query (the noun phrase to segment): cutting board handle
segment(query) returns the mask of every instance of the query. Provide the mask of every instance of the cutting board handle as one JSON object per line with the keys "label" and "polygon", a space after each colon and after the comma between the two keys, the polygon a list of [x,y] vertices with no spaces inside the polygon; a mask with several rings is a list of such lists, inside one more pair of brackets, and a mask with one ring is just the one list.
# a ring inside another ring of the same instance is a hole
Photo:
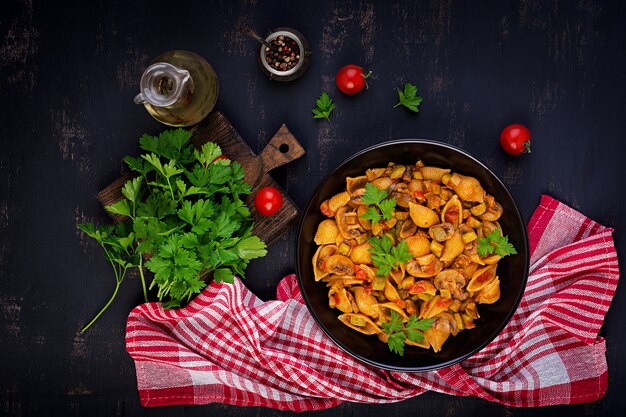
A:
{"label": "cutting board handle", "polygon": [[275,168],[285,164],[301,157],[305,152],[300,144],[291,133],[284,123],[281,127],[262,151],[260,155],[262,162],[264,172],[268,172]]}

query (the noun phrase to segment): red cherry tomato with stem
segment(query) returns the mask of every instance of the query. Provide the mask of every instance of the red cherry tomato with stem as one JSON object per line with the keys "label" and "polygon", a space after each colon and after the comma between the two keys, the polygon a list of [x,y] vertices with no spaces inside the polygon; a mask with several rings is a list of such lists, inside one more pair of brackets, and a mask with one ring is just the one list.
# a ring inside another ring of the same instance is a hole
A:
{"label": "red cherry tomato with stem", "polygon": [[503,150],[510,155],[519,155],[523,153],[531,153],[530,147],[531,135],[529,130],[526,126],[519,124],[512,124],[505,127],[500,134],[500,143]]}
{"label": "red cherry tomato with stem", "polygon": [[366,79],[371,75],[371,71],[365,75],[364,69],[354,64],[350,64],[343,67],[337,72],[335,80],[339,90],[348,95],[353,95],[361,91],[365,87],[367,87]]}
{"label": "red cherry tomato with stem", "polygon": [[254,202],[255,207],[260,214],[267,216],[274,214],[279,210],[282,204],[283,199],[282,195],[280,191],[273,187],[268,186],[260,189],[257,193],[255,197]]}

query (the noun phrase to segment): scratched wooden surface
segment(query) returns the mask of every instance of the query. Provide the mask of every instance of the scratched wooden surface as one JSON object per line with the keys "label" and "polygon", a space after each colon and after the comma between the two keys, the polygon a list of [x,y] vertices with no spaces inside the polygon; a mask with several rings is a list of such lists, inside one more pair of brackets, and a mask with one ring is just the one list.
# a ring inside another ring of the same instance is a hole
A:
{"label": "scratched wooden surface", "polygon": [[[527,220],[543,192],[553,195],[614,229],[621,263],[626,265],[626,188],[624,182],[626,96],[626,3],[619,1],[421,1],[389,2],[347,1],[283,2],[247,1],[187,2],[97,0],[81,2],[3,1],[0,24],[0,415],[124,416],[289,415],[262,409],[216,405],[141,410],[135,386],[133,363],[124,350],[124,324],[129,310],[140,301],[140,282],[134,277],[125,282],[113,306],[85,336],[78,330],[105,301],[113,287],[114,277],[95,243],[75,232],[76,222],[109,220],[94,195],[118,175],[122,156],[138,153],[137,138],[144,132],[154,133],[163,128],[132,102],[142,70],[152,58],[169,49],[190,49],[206,57],[216,69],[221,83],[217,108],[225,113],[254,150],[259,152],[282,123],[286,123],[307,150],[305,157],[275,171],[274,177],[299,207],[304,207],[317,181],[356,150],[388,139],[412,137],[438,139],[467,149],[491,167],[510,188]],[[607,339],[610,390],[603,400],[593,404],[541,409],[513,409],[475,399],[426,394],[404,402],[382,406],[347,404],[311,415],[328,416],[420,415],[591,416],[626,416],[626,327],[626,293],[622,284],[617,293],[602,332]],[[237,28],[247,21],[263,32],[277,26],[293,26],[307,36],[314,52],[311,66],[302,79],[284,85],[268,81],[257,67],[254,43],[237,35]],[[250,265],[247,285],[264,300],[272,297],[279,278],[293,271],[294,225],[271,247],[269,256]],[[356,63],[374,71],[370,89],[355,97],[341,96],[333,86],[334,71],[346,63]],[[496,141],[501,127],[512,122],[526,123],[534,134],[533,153],[519,158],[507,157]],[[409,80],[418,85],[424,101],[419,115],[391,107],[396,103],[394,87]],[[322,89],[329,91],[337,104],[330,123],[313,120],[309,110]]]}

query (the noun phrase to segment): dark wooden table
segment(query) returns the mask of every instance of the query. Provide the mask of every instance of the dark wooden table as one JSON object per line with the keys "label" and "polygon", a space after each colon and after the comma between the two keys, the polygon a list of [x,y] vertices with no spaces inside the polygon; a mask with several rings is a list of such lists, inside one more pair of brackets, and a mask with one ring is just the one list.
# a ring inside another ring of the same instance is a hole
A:
{"label": "dark wooden table", "polygon": [[[81,221],[109,221],[94,194],[118,176],[123,156],[138,153],[138,137],[145,132],[155,133],[164,128],[132,101],[142,71],[151,59],[169,49],[190,49],[209,59],[221,81],[217,108],[225,113],[254,150],[260,150],[284,121],[308,151],[303,158],[272,173],[299,207],[305,207],[317,181],[356,150],[394,138],[431,138],[460,146],[484,161],[508,184],[527,221],[543,193],[551,194],[614,230],[621,262],[626,265],[626,188],[624,184],[626,141],[622,125],[626,117],[626,3],[619,1],[382,2],[354,1],[276,2],[223,0],[215,2],[123,1],[56,2],[10,0],[1,4],[0,21],[0,414],[9,416],[218,415],[225,416],[288,415],[263,409],[215,405],[142,410],[136,390],[133,362],[125,351],[124,328],[128,311],[142,300],[139,282],[135,277],[125,282],[113,306],[84,336],[78,330],[107,299],[115,280],[96,243],[83,239],[74,226]],[[471,398],[459,398],[430,393],[403,402],[385,406],[346,404],[314,415],[447,415],[622,416],[626,414],[626,326],[626,292],[620,286],[601,333],[608,339],[609,389],[605,398],[593,404],[535,409],[513,409]],[[308,37],[314,51],[311,67],[301,79],[285,84],[270,81],[260,72],[255,59],[256,44],[238,35],[237,28],[248,21],[262,32],[278,26],[294,26]],[[278,279],[294,270],[295,223],[270,247],[270,256],[249,265],[247,286],[265,300],[273,297]],[[354,97],[342,96],[334,86],[334,75],[339,66],[354,62],[374,71],[370,89]],[[525,123],[533,133],[533,153],[515,159],[502,153],[497,140],[501,128],[512,122]],[[419,114],[392,108],[397,98],[394,88],[408,80],[417,85],[424,100]],[[337,104],[330,123],[311,119],[312,104],[323,90],[329,91]]]}

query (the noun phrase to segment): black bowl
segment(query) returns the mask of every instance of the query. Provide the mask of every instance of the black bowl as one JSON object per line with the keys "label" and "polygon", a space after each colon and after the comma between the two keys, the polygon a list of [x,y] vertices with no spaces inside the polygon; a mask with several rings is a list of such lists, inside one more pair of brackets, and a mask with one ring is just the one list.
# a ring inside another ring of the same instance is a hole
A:
{"label": "black bowl", "polygon": [[[502,331],[517,307],[525,288],[529,266],[529,252],[526,228],[515,201],[503,183],[483,164],[463,150],[444,143],[426,140],[405,139],[382,143],[358,152],[343,163],[321,182],[308,204],[301,220],[296,248],[296,269],[300,288],[308,308],[325,333],[341,348],[354,357],[368,364],[385,369],[400,371],[431,371],[463,361],[486,346]],[[504,257],[498,264],[498,272],[501,282],[501,298],[492,305],[479,304],[478,308],[481,318],[475,321],[477,328],[462,332],[446,341],[441,352],[411,347],[406,347],[404,357],[390,352],[387,345],[374,336],[363,335],[347,327],[338,320],[339,311],[328,306],[328,289],[323,282],[314,282],[312,259],[317,247],[313,240],[318,224],[325,218],[319,209],[320,204],[326,199],[345,189],[345,177],[363,175],[368,168],[386,166],[389,162],[412,164],[421,159],[426,164],[451,169],[455,172],[477,178],[488,193],[494,196],[503,207],[504,213],[499,221],[505,233],[517,250],[517,255]]]}

